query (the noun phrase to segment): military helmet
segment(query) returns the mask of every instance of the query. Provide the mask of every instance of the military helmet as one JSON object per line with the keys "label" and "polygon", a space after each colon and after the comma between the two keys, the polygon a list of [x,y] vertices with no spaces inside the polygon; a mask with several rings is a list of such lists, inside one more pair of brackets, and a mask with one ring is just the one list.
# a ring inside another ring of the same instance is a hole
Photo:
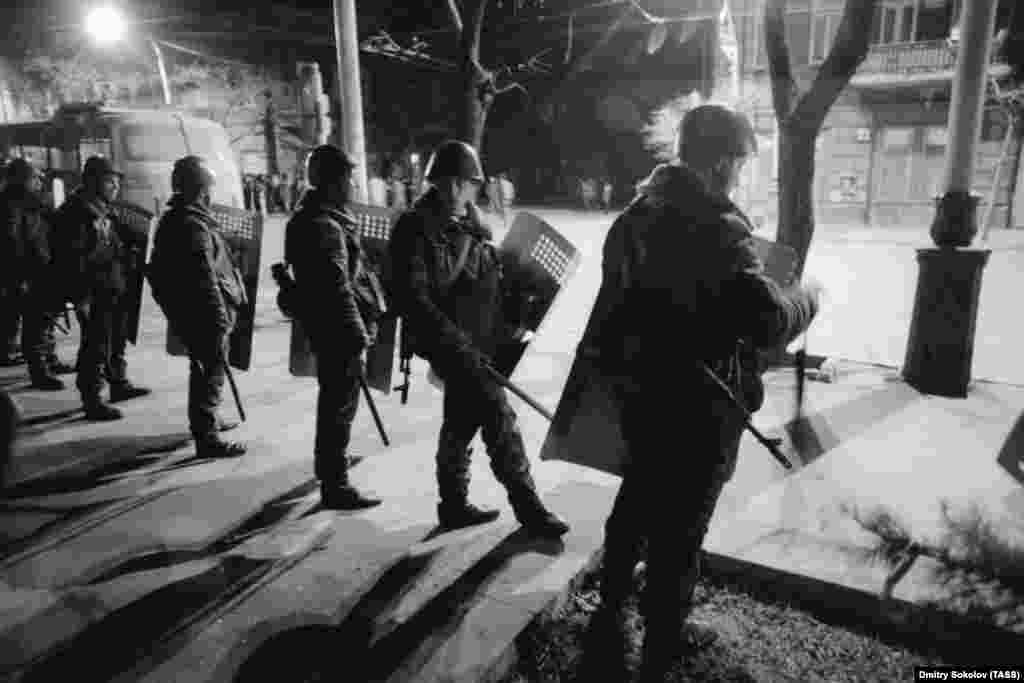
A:
{"label": "military helmet", "polygon": [[33,177],[39,173],[37,169],[27,160],[19,157],[14,159],[6,166],[5,173],[6,182],[10,185],[19,186],[26,186]]}
{"label": "military helmet", "polygon": [[307,178],[311,186],[318,188],[350,172],[356,165],[349,155],[337,146],[331,145],[320,145],[313,150],[308,157],[306,164]]}
{"label": "military helmet", "polygon": [[484,181],[484,174],[478,154],[474,147],[464,142],[456,140],[450,140],[440,145],[435,151],[428,162],[425,175],[429,182],[448,177],[471,180]]}
{"label": "military helmet", "polygon": [[172,192],[177,193],[186,193],[213,186],[216,180],[216,176],[203,157],[191,155],[177,160],[172,169],[171,180]]}
{"label": "military helmet", "polygon": [[724,158],[738,158],[757,152],[756,136],[749,120],[744,114],[719,105],[702,105],[690,110],[685,114],[679,126],[677,142],[678,157],[686,163],[699,168],[709,168]]}
{"label": "military helmet", "polygon": [[94,182],[99,183],[106,175],[115,175],[119,177],[124,175],[116,170],[110,159],[96,155],[88,158],[85,163],[82,174],[83,181],[87,183]]}

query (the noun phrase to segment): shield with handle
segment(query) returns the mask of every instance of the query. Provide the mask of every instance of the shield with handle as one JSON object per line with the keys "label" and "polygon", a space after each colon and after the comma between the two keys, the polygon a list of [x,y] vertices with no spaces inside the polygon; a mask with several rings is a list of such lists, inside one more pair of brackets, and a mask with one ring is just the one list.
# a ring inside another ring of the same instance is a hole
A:
{"label": "shield with handle", "polygon": [[[240,273],[245,289],[246,301],[238,312],[238,319],[230,337],[229,362],[232,367],[245,371],[251,367],[253,343],[255,311],[258,289],[260,253],[264,219],[259,214],[219,204],[212,204],[209,209],[217,223],[219,232],[227,244],[234,264]],[[170,355],[180,356],[187,354],[185,346],[169,327],[166,348]]]}
{"label": "shield with handle", "polygon": [[123,320],[123,336],[133,344],[137,344],[139,331],[145,274],[145,262],[154,213],[145,208],[129,202],[117,201],[111,204],[111,210],[115,217],[115,229],[127,252],[127,285],[123,302],[125,313]]}
{"label": "shield with handle", "polygon": [[[366,267],[374,272],[383,280],[389,276],[387,253],[387,244],[398,213],[390,209],[357,203],[349,203],[348,209],[356,219]],[[397,340],[397,318],[387,311],[378,323],[378,333],[374,344],[367,350],[366,371],[366,380],[369,387],[387,394],[392,390],[392,379]],[[289,370],[292,375],[302,377],[316,375],[316,361],[307,336],[299,320],[292,320],[292,326],[289,359]]]}
{"label": "shield with handle", "polygon": [[[506,297],[505,306],[508,322],[535,334],[539,331],[555,300],[578,269],[581,258],[579,250],[553,227],[539,217],[529,212],[520,212],[516,216],[507,234],[498,248],[503,270],[503,289]],[[510,377],[527,349],[527,343],[509,341],[498,350],[494,359],[495,369],[505,377]]]}
{"label": "shield with handle", "polygon": [[[621,430],[621,409],[616,384],[623,379],[612,377],[605,373],[594,360],[577,353],[541,450],[540,459],[545,460],[562,460],[621,476],[623,467],[628,460],[628,449]],[[786,287],[793,283],[798,255],[792,248],[755,236],[754,245],[759,257],[764,264],[766,275],[781,286]]]}

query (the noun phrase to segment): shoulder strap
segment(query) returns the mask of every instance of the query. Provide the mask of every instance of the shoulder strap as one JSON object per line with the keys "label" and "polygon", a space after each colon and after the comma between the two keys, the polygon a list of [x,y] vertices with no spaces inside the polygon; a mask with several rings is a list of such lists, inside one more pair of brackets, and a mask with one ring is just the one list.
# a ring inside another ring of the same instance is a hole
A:
{"label": "shoulder strap", "polygon": [[471,235],[465,234],[463,239],[457,259],[451,275],[447,280],[440,283],[441,292],[446,293],[458,278],[464,269],[467,261],[468,253],[472,239]]}

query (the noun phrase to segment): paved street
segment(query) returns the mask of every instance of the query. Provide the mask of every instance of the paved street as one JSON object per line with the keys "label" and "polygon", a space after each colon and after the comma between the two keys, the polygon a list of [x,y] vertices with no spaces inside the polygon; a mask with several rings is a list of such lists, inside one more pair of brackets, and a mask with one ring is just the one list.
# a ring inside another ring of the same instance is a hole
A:
{"label": "paved street", "polygon": [[[27,389],[22,368],[4,369],[0,377],[26,413],[18,455],[12,467],[13,488],[0,503],[0,675],[16,680],[56,680],[85,670],[84,680],[208,681],[241,680],[271,665],[288,641],[309,649],[311,668],[339,666],[332,647],[315,646],[341,628],[348,648],[343,659],[374,666],[372,680],[478,680],[506,654],[520,628],[561,593],[595,555],[617,479],[563,462],[535,462],[536,476],[552,507],[574,524],[564,543],[547,546],[521,537],[477,443],[472,491],[474,501],[504,509],[499,524],[435,538],[433,460],[441,401],[417,363],[409,405],[400,405],[397,395],[376,396],[393,445],[384,449],[365,408],[357,417],[353,451],[367,457],[354,471],[355,482],[381,494],[386,504],[363,514],[322,512],[311,472],[315,382],[287,374],[288,327],[275,310],[268,268],[280,255],[283,220],[271,218],[265,232],[253,370],[237,374],[250,419],[236,434],[250,444],[250,454],[233,461],[200,461],[187,439],[185,417],[187,361],[165,355],[163,322],[148,297],[142,339],[129,355],[131,378],[156,390],[153,395],[124,405],[126,419],[112,424],[85,423],[74,390],[45,394]],[[809,386],[809,408],[823,443],[819,457],[788,478],[753,439],[745,438],[737,474],[725,491],[708,540],[709,551],[872,592],[883,584],[887,568],[846,552],[870,543],[837,503],[886,505],[904,517],[913,534],[934,537],[941,499],[963,507],[982,500],[1000,524],[995,531],[1011,535],[1020,513],[1020,485],[995,460],[1000,452],[1024,460],[1010,429],[1024,409],[1024,391],[1008,385],[980,383],[966,402],[922,397],[884,369],[846,363],[836,384]],[[900,263],[913,260],[913,246],[849,232],[829,235],[814,247],[810,270],[829,286],[830,300],[810,339],[811,351],[880,362],[856,353],[860,349],[895,349],[901,333],[900,309],[914,283]],[[583,264],[513,378],[542,403],[554,408],[599,282],[601,244],[612,215],[547,210],[541,213],[583,251]],[[1001,235],[986,276],[976,362],[1000,371],[1000,380],[1024,381],[1009,351],[1024,342],[1010,292],[1023,250]],[[773,372],[759,427],[776,434],[791,412],[792,377]],[[909,602],[943,595],[920,563],[896,594]],[[545,419],[514,398],[530,453],[536,454],[547,430]],[[853,318],[851,300],[876,307]],[[75,339],[64,338],[59,353],[70,360]]]}

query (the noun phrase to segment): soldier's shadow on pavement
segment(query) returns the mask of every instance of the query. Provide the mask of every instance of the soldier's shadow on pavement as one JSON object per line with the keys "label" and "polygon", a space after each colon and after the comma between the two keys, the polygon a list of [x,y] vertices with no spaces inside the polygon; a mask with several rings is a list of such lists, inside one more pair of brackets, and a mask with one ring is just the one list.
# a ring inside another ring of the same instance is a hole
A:
{"label": "soldier's shadow on pavement", "polygon": [[[270,637],[246,658],[233,679],[233,683],[254,683],[265,680],[312,681],[386,681],[425,643],[439,644],[459,626],[460,618],[482,594],[488,583],[515,556],[532,552],[555,558],[566,548],[562,539],[543,539],[532,536],[520,528],[505,538],[479,561],[430,599],[414,614],[400,623],[390,620],[391,611],[444,549],[405,556],[386,569],[352,608],[339,625],[306,625],[282,631]],[[423,542],[438,537],[439,531],[434,529],[424,537]]]}
{"label": "soldier's shadow on pavement", "polygon": [[[168,467],[160,468],[161,462],[190,443],[191,437],[187,432],[145,436],[106,436],[36,447],[17,454],[14,459],[23,461],[36,460],[47,463],[57,463],[79,459],[85,454],[98,454],[82,462],[73,464],[55,474],[28,478],[14,483],[0,491],[0,500],[12,500],[83,492],[116,482],[137,473],[155,474],[182,466],[180,461],[166,463]],[[12,463],[11,470],[19,469]]]}

